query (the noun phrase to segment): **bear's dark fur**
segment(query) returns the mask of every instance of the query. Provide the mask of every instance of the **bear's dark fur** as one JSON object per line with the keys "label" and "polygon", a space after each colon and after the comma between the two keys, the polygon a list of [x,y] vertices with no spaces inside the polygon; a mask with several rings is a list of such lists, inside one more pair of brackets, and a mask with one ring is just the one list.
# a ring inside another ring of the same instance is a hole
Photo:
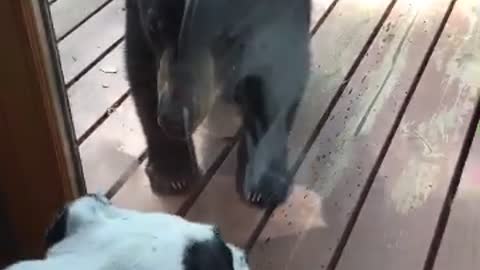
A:
{"label": "bear's dark fur", "polygon": [[287,197],[291,181],[288,173],[287,156],[287,142],[289,130],[307,81],[309,66],[309,28],[311,4],[309,0],[126,0],[126,61],[131,91],[147,142],[149,161],[146,169],[153,189],[156,193],[172,193],[186,191],[197,174],[197,170],[186,140],[208,113],[216,97],[220,96],[226,101],[236,104],[242,113],[245,131],[241,136],[238,154],[237,187],[242,198],[259,207],[266,207],[282,203]]}

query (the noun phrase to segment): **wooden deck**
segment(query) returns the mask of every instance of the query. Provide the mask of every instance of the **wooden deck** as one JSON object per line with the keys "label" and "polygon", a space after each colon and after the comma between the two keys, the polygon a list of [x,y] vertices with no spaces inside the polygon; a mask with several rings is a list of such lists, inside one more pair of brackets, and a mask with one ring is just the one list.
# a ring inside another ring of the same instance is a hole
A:
{"label": "wooden deck", "polygon": [[[218,224],[226,239],[249,249],[252,269],[271,270],[290,269],[387,270],[404,269],[467,270],[479,269],[480,260],[480,187],[480,0],[314,0],[314,12],[312,20],[312,58],[311,79],[291,135],[290,145],[292,170],[296,171],[294,191],[287,203],[276,210],[263,212],[243,204],[235,193],[234,174],[236,163],[235,144],[202,129],[195,135],[199,159],[205,171],[203,190],[185,197],[157,197],[151,193],[145,172],[145,141],[129,94],[123,60],[124,0],[56,0],[51,2],[51,10],[87,186],[89,192],[106,192],[117,205],[144,211],[162,211],[179,214],[193,220]],[[235,134],[239,126],[233,125],[218,132]]]}

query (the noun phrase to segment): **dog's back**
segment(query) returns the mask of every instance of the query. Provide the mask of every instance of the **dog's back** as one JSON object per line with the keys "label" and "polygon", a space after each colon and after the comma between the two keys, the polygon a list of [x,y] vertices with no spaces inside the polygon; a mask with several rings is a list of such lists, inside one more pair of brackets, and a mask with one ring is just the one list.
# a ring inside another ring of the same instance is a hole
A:
{"label": "dog's back", "polygon": [[39,269],[62,270],[129,270],[133,269],[152,270],[164,269],[175,270],[205,270],[209,269],[226,270],[248,270],[243,252],[237,248],[224,242],[214,227],[209,225],[189,222],[177,216],[158,213],[149,214],[120,209],[111,205],[101,197],[95,196],[87,196],[76,201],[63,213],[49,232],[50,247],[44,260],[29,261],[21,262],[11,266],[5,270],[35,270]]}

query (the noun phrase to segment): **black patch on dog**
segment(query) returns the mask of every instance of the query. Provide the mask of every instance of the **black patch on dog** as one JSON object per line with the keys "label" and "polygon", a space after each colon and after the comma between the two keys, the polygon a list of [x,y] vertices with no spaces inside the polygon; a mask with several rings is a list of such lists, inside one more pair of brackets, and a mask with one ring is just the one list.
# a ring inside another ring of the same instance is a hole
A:
{"label": "black patch on dog", "polygon": [[67,208],[63,208],[62,210],[58,212],[56,217],[54,221],[48,230],[47,229],[46,237],[45,242],[46,240],[47,249],[51,248],[54,245],[63,240],[66,236],[67,226],[68,214],[68,210]]}
{"label": "black patch on dog", "polygon": [[183,262],[185,270],[233,270],[233,258],[232,254],[230,250],[226,245],[217,232],[212,240],[203,241],[194,243],[189,246],[186,250],[184,255]]}

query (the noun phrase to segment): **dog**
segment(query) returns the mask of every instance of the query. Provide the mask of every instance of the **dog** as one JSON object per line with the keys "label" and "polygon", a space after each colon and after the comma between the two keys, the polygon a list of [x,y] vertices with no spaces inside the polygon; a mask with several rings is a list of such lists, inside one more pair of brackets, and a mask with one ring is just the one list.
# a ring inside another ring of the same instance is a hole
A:
{"label": "dog", "polygon": [[264,208],[277,205],[285,201],[290,191],[291,181],[287,167],[288,155],[287,146],[289,131],[305,89],[310,65],[309,30],[311,6],[310,0],[243,0],[239,1],[223,0],[126,0],[126,60],[128,80],[135,105],[146,138],[149,159],[146,170],[153,191],[158,194],[174,194],[188,191],[199,174],[194,152],[189,138],[210,112],[214,103],[219,99],[239,109],[243,119],[243,129],[238,148],[238,163],[236,175],[236,186],[241,198],[257,207]]}
{"label": "dog", "polygon": [[46,258],[42,260],[21,261],[5,269],[8,270],[35,270],[40,269],[63,270],[67,269],[74,270],[128,270],[134,269],[151,270],[249,270],[244,251],[231,244],[225,243],[216,227],[211,225],[189,222],[179,217],[167,214],[155,213],[143,213],[118,208],[112,205],[105,197],[97,195],[88,195],[78,199],[66,206],[48,231],[46,239],[48,247]]}

